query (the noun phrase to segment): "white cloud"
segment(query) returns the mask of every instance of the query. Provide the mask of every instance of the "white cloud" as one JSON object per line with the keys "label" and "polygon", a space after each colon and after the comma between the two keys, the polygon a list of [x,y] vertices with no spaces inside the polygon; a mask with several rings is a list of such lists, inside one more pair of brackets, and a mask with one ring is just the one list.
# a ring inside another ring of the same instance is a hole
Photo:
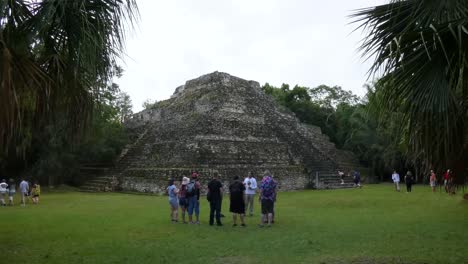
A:
{"label": "white cloud", "polygon": [[371,6],[386,2],[382,0],[341,0],[319,1],[293,0],[288,1],[270,0],[238,0],[234,1],[206,0],[195,1],[183,0],[162,1],[140,0],[139,4],[141,19],[135,32],[131,34],[127,42],[127,56],[123,65],[124,75],[118,82],[123,90],[130,94],[136,111],[141,110],[142,104],[147,98],[161,100],[169,98],[175,88],[190,79],[218,70],[243,78],[276,85],[283,83],[296,84],[312,87],[322,84],[338,85],[359,95],[363,95],[366,91],[361,87],[366,81],[369,63],[364,63],[357,51],[360,40],[363,36],[358,33],[351,33],[355,26],[348,24],[352,21],[348,17],[354,9]]}

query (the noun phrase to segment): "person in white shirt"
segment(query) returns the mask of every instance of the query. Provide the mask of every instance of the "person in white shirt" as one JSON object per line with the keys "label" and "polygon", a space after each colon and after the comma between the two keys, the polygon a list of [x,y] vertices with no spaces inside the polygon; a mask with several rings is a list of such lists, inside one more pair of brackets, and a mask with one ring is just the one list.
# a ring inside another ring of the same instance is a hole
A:
{"label": "person in white shirt", "polygon": [[0,202],[2,206],[6,206],[6,202],[5,201],[8,185],[5,179],[3,179],[0,183]]}
{"label": "person in white shirt", "polygon": [[399,181],[400,183],[400,176],[396,171],[395,169],[392,175],[392,179],[394,183],[396,190],[397,191],[399,192],[400,190]]}
{"label": "person in white shirt", "polygon": [[254,197],[256,193],[257,185],[256,179],[253,177],[251,172],[249,172],[247,177],[245,178],[243,182],[245,186],[245,198],[246,212],[248,209],[250,217],[251,216],[253,216]]}
{"label": "person in white shirt", "polygon": [[341,180],[341,184],[344,184],[344,172],[340,170],[339,169],[338,174]]}
{"label": "person in white shirt", "polygon": [[20,188],[21,196],[21,200],[22,206],[25,206],[26,200],[27,199],[29,203],[29,186],[28,182],[24,179],[22,179],[22,180],[19,187]]}

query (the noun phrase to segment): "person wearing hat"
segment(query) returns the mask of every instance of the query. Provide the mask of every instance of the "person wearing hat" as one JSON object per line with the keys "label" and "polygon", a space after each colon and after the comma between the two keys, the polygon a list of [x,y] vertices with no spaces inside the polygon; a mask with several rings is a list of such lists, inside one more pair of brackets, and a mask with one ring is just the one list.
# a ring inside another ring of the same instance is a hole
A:
{"label": "person wearing hat", "polygon": [[182,220],[184,224],[188,224],[187,223],[185,219],[185,214],[187,210],[188,206],[188,201],[186,195],[187,190],[187,186],[190,181],[190,179],[189,178],[184,176],[182,180],[182,181],[178,195],[179,197],[179,205],[181,209]]}

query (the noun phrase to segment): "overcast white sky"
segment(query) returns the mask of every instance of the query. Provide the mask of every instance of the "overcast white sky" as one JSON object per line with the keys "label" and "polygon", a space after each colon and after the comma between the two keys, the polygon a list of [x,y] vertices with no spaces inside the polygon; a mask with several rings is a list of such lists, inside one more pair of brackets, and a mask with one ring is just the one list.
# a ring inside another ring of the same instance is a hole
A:
{"label": "overcast white sky", "polygon": [[197,0],[168,0],[164,1],[138,0],[141,18],[135,31],[128,37],[123,77],[117,81],[121,88],[131,96],[135,112],[142,110],[142,103],[147,99],[163,100],[169,98],[177,87],[186,81],[211,72],[220,71],[246,79],[279,86],[283,83],[313,87],[323,84],[332,86],[338,85],[361,96],[366,92],[362,87],[367,80],[367,73],[370,63],[363,60],[357,50],[363,35],[359,32],[351,33],[356,25],[347,25],[352,20],[348,17],[354,9],[378,5],[388,1],[382,0],[330,0],[326,1],[298,0]]}

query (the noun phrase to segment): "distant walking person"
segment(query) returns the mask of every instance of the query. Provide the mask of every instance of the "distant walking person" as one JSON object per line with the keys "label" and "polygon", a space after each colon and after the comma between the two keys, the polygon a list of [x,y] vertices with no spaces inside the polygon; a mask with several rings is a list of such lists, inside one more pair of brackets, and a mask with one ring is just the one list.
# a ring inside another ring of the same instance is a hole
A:
{"label": "distant walking person", "polygon": [[21,196],[21,200],[22,206],[25,206],[27,199],[29,202],[29,183],[24,179],[22,179],[22,180],[19,187],[20,188]]}
{"label": "distant walking person", "polygon": [[172,178],[169,182],[167,189],[167,193],[169,197],[170,211],[170,217],[172,222],[174,223],[178,222],[178,198],[177,193],[178,195],[178,190],[174,183],[174,181]]}
{"label": "distant walking person", "polygon": [[268,171],[266,171],[264,176],[261,182],[260,189],[260,194],[259,199],[261,203],[261,207],[262,215],[260,227],[264,227],[264,223],[266,220],[270,228],[273,220],[273,211],[274,203],[276,196],[276,190],[277,184],[273,179]]}
{"label": "distant walking person", "polygon": [[14,201],[13,201],[15,193],[16,193],[16,186],[15,182],[11,177],[9,180],[8,192],[9,198],[9,206],[13,206],[14,205]]}
{"label": "distant walking person", "polygon": [[243,183],[244,182],[241,182],[238,176],[235,176],[232,183],[229,185],[230,197],[230,212],[232,212],[233,216],[233,226],[237,226],[237,218],[238,214],[240,216],[241,226],[245,227],[246,226],[244,221],[245,213],[245,209],[244,192],[246,188]]}
{"label": "distant walking person", "polygon": [[449,193],[450,190],[449,185],[449,181],[451,177],[451,173],[450,169],[446,169],[448,170],[445,172],[443,177],[444,181],[444,188],[447,193]]}
{"label": "distant walking person", "polygon": [[35,182],[32,189],[31,193],[32,197],[32,200],[34,204],[38,204],[39,203],[39,199],[41,192],[40,186],[38,182],[36,180]]}
{"label": "distant walking person", "polygon": [[1,206],[6,206],[6,201],[5,203],[7,193],[8,185],[5,179],[2,179],[0,183],[0,200]]}
{"label": "distant walking person", "polygon": [[180,189],[178,193],[179,203],[180,209],[181,207],[182,216],[182,220],[184,224],[186,224],[185,215],[188,208],[188,201],[186,196],[187,186],[187,185],[190,181],[191,180],[187,177],[183,177]]}
{"label": "distant walking person", "polygon": [[338,174],[341,180],[341,184],[344,184],[344,175],[345,175],[343,171],[338,171]]}
{"label": "distant walking person", "polygon": [[430,178],[430,185],[433,193],[434,192],[436,191],[435,187],[436,189],[436,184],[437,180],[436,175],[432,169],[430,175],[430,176],[429,180]]}
{"label": "distant walking person", "polygon": [[245,203],[248,208],[250,217],[251,216],[253,216],[254,199],[257,187],[257,182],[255,178],[253,177],[251,172],[249,172],[247,177],[244,179],[245,193]]}
{"label": "distant walking person", "polygon": [[396,191],[400,192],[400,185],[399,187],[400,179],[400,175],[395,171],[397,170],[394,170],[392,175],[392,179],[394,183]]}
{"label": "distant walking person", "polygon": [[213,179],[208,183],[208,191],[207,198],[210,204],[209,224],[212,225],[214,224],[214,218],[216,218],[216,222],[218,226],[222,226],[221,219],[221,209],[222,193],[223,187],[221,182],[219,181],[218,176],[219,178],[218,173],[214,173]]}
{"label": "distant walking person", "polygon": [[407,189],[407,193],[410,193],[412,191],[413,177],[411,172],[409,171],[408,170],[404,178],[405,180],[406,185]]}
{"label": "distant walking person", "polygon": [[[189,223],[194,224],[200,224],[199,217],[200,211],[199,206],[200,190],[201,186],[198,180],[198,176],[200,176],[196,173],[192,173],[192,178],[190,181],[187,185],[186,193],[186,197],[188,201],[188,209]],[[196,220],[194,223],[193,218],[193,213],[195,213]]]}
{"label": "distant walking person", "polygon": [[354,171],[354,186],[356,187],[360,187],[360,188],[362,187],[360,181],[361,183],[360,173],[358,171]]}

